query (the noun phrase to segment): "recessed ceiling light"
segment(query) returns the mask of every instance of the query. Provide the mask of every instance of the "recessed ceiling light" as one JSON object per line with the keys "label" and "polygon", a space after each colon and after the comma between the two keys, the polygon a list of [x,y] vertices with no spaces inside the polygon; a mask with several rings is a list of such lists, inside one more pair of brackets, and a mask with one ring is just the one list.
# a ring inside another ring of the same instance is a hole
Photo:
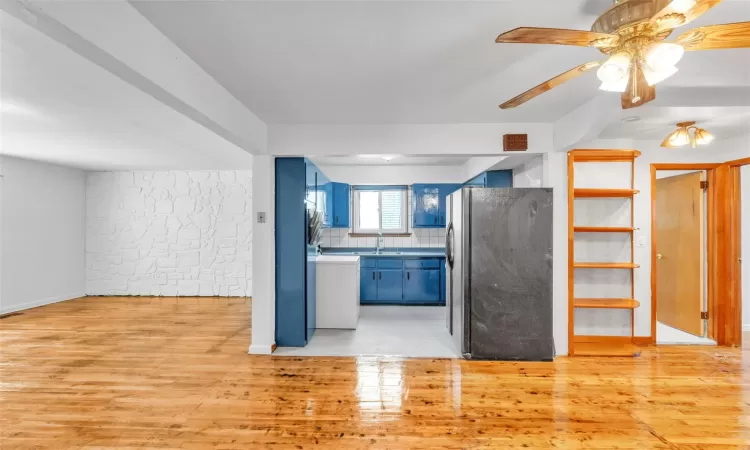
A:
{"label": "recessed ceiling light", "polygon": [[391,155],[384,155],[386,156],[381,156],[381,159],[386,160],[384,161],[389,162],[395,158],[395,156]]}
{"label": "recessed ceiling light", "polygon": [[630,116],[622,119],[620,120],[623,122],[630,123],[639,121],[642,119],[638,116]]}

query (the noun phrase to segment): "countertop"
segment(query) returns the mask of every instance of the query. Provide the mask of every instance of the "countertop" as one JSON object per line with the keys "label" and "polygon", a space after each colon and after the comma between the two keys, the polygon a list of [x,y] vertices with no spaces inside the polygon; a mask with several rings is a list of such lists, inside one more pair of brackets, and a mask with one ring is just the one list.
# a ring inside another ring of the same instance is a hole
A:
{"label": "countertop", "polygon": [[360,257],[359,255],[330,254],[322,254],[324,255],[319,255],[316,259],[317,264],[318,263],[347,264],[355,264],[359,261]]}
{"label": "countertop", "polygon": [[387,248],[381,249],[378,255],[375,248],[322,248],[323,256],[330,255],[343,255],[369,257],[393,257],[397,258],[406,257],[428,257],[441,258],[445,257],[445,248]]}

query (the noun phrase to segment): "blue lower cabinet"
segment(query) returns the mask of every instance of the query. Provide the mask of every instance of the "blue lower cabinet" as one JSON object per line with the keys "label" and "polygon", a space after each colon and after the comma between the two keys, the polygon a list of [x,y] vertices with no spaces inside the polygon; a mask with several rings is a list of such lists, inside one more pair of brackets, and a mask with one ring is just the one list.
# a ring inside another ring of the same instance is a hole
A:
{"label": "blue lower cabinet", "polygon": [[378,285],[377,278],[377,269],[373,268],[361,267],[360,272],[360,303],[373,302],[377,302],[377,289]]}
{"label": "blue lower cabinet", "polygon": [[379,303],[402,303],[403,297],[403,270],[399,269],[378,269],[377,299]]}
{"label": "blue lower cabinet", "polygon": [[421,258],[367,257],[360,260],[360,300],[361,304],[433,305],[445,304],[444,287],[445,258],[425,257]]}
{"label": "blue lower cabinet", "polygon": [[440,269],[406,269],[405,272],[403,294],[405,304],[436,304],[440,302]]}

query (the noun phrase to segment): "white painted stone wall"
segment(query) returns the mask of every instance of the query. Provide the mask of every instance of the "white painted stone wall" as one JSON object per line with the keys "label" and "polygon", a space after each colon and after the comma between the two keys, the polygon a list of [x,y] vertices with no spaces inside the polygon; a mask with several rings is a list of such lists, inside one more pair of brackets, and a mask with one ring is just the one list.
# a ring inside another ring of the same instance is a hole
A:
{"label": "white painted stone wall", "polygon": [[250,296],[252,291],[252,171],[192,171],[144,172],[91,172],[86,176],[86,291],[88,295],[224,296]]}

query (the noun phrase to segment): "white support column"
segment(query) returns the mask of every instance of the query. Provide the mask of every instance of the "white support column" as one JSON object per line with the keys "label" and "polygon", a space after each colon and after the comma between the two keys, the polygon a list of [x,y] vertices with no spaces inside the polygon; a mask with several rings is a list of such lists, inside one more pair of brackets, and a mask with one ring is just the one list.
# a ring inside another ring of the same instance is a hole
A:
{"label": "white support column", "polygon": [[[275,212],[274,208],[275,186],[274,172],[275,157],[267,155],[255,155],[253,163],[253,216],[254,221],[253,236],[253,286],[251,344],[248,353],[255,354],[270,354],[275,343]],[[265,223],[258,223],[258,213],[265,213]]]}
{"label": "white support column", "polygon": [[568,244],[567,152],[563,152],[550,152],[545,157],[543,186],[553,188],[554,215],[553,230],[553,334],[557,356],[567,355],[568,349]]}

